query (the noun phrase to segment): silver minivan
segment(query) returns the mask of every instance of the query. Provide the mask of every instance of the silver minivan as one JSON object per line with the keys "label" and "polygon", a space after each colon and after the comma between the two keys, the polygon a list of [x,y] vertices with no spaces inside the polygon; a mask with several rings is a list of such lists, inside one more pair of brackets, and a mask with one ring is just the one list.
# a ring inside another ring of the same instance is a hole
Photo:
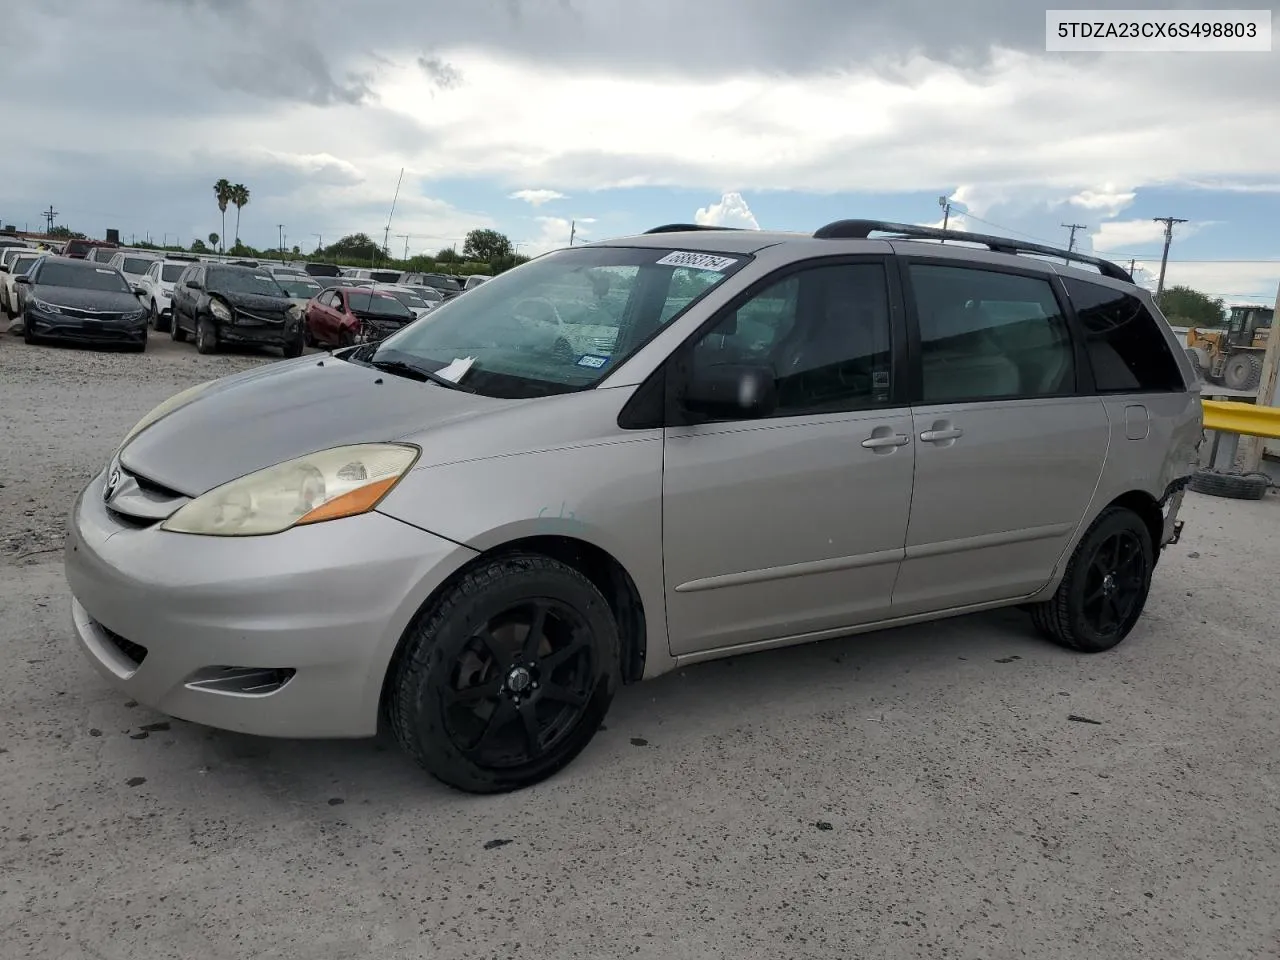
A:
{"label": "silver minivan", "polygon": [[1088,653],[1117,645],[1138,622],[1162,547],[1178,537],[1181,493],[1196,464],[1202,412],[1190,363],[1147,293],[1111,262],[1001,238],[848,219],[807,235],[669,226],[639,236],[557,250],[500,275],[379,342],[280,362],[188,389],[140,420],[74,504],[65,557],[77,641],[103,676],[135,699],[190,722],[278,737],[368,737],[384,719],[407,751],[436,777],[462,790],[491,793],[535,783],[560,769],[589,743],[619,686],[700,661],[1014,604],[1051,640]]}

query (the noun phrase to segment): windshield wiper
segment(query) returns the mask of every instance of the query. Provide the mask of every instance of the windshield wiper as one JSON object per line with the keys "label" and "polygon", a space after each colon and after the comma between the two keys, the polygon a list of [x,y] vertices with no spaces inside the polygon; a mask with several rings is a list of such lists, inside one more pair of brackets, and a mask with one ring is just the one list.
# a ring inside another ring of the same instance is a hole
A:
{"label": "windshield wiper", "polygon": [[477,393],[476,389],[441,376],[435,372],[401,360],[374,360],[367,361],[369,365],[377,369],[387,372],[431,382],[439,385],[469,393]]}

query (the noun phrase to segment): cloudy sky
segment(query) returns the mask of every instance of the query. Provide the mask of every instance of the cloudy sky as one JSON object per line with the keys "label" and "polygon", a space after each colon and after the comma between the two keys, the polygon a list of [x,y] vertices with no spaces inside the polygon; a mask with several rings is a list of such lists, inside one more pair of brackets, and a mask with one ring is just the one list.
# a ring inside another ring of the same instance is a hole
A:
{"label": "cloudy sky", "polygon": [[[40,0],[3,19],[0,97],[7,143],[0,153],[0,221],[36,228],[51,203],[61,223],[96,237],[112,226],[128,236],[189,240],[222,229],[210,185],[221,175],[251,188],[239,235],[252,245],[314,246],[358,230],[382,238],[401,167],[405,174],[391,229],[392,250],[435,251],[477,226],[496,227],[533,254],[568,243],[571,220],[580,240],[614,237],[673,220],[810,231],[828,220],[855,215],[929,224],[940,220],[939,195],[953,197],[952,224],[1066,245],[1066,223],[1084,224],[1076,243],[1116,259],[1158,268],[1163,215],[1187,218],[1176,230],[1168,279],[1233,299],[1274,297],[1280,272],[1280,43],[1273,53],[1045,54],[1044,5],[995,0],[561,0]],[[1264,6],[1132,1],[1121,7]]]}

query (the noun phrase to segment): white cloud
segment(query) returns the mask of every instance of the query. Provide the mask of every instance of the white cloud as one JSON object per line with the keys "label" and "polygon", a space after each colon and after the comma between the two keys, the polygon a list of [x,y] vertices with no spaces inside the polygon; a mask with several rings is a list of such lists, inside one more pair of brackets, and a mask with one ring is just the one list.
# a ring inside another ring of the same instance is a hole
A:
{"label": "white cloud", "polygon": [[527,256],[533,256],[568,246],[572,237],[575,243],[587,242],[593,238],[592,225],[596,223],[596,218],[588,217],[568,218],[543,215],[532,218],[539,226],[538,234],[530,238],[518,241],[518,252]]}
{"label": "white cloud", "polygon": [[761,228],[741,193],[731,192],[723,194],[719,202],[697,210],[695,214],[695,223],[706,226],[738,227],[756,230]]}
{"label": "white cloud", "polygon": [[[1256,300],[1269,305],[1274,302],[1280,282],[1280,263],[1242,263],[1178,262],[1175,257],[1167,264],[1165,286],[1186,285],[1214,297],[1222,297],[1227,303]],[[1148,261],[1139,261],[1139,266],[1146,269],[1145,286],[1154,289],[1159,272],[1159,258]]]}
{"label": "white cloud", "polygon": [[[1102,223],[1095,231],[1090,233],[1093,249],[1101,254],[1111,251],[1127,249],[1136,252],[1159,250],[1163,247],[1165,226],[1162,222],[1146,219],[1138,220],[1110,221]],[[1174,224],[1173,245],[1181,239],[1186,239],[1208,226],[1214,225],[1215,221],[1197,221]]]}
{"label": "white cloud", "polygon": [[1097,211],[1101,216],[1114,217],[1134,201],[1136,194],[1133,190],[1122,190],[1109,183],[1098,189],[1084,189],[1070,198],[1069,202],[1090,211]]}
{"label": "white cloud", "polygon": [[536,207],[540,206],[550,201],[568,199],[566,195],[558,191],[547,189],[522,189],[509,194],[507,198],[522,200]]}

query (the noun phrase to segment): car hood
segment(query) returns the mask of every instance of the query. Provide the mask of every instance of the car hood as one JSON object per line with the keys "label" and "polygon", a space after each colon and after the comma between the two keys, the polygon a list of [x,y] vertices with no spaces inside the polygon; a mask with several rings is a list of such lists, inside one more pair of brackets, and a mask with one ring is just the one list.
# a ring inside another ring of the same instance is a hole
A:
{"label": "car hood", "polygon": [[88,290],[76,288],[36,284],[30,286],[30,294],[36,298],[58,306],[108,312],[133,312],[139,309],[139,302],[133,293]]}
{"label": "car hood", "polygon": [[121,452],[121,462],[129,471],[188,496],[197,496],[225,482],[290,459],[343,444],[390,441],[459,420],[485,414],[520,401],[498,400],[391,375],[332,357],[309,356],[281,362],[218,380],[190,403],[178,408],[138,434]]}

